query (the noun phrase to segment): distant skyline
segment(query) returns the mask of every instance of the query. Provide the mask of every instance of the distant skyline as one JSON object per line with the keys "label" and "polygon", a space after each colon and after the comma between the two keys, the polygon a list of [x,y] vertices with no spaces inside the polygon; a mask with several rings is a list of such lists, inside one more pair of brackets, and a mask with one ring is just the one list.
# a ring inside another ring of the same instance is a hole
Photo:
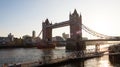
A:
{"label": "distant skyline", "polygon": [[[38,35],[42,28],[42,21],[45,21],[46,18],[48,18],[50,22],[54,23],[58,23],[64,21],[69,20],[69,15],[70,11],[72,14],[75,8],[80,15],[81,12],[82,18],[82,23],[91,29],[95,31],[106,35],[115,36],[120,36],[120,30],[119,32],[120,26],[120,0],[0,0],[0,36],[6,36],[10,33],[11,33],[16,37],[21,37],[24,35],[31,35],[32,37],[32,31],[34,30],[36,31],[36,35]],[[69,27],[63,27],[65,28],[61,28],[55,29],[53,31],[53,36],[58,36],[58,35],[62,36],[62,33],[69,33]],[[83,37],[91,37],[93,36],[88,34],[84,32],[83,32]]]}

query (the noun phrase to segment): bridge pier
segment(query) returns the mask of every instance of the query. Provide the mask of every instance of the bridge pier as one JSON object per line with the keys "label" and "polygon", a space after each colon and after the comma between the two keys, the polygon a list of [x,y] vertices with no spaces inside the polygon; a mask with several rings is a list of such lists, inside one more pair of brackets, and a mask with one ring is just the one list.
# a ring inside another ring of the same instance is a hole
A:
{"label": "bridge pier", "polygon": [[100,49],[100,44],[99,43],[95,45],[95,52],[98,53],[99,53]]}
{"label": "bridge pier", "polygon": [[52,27],[47,27],[53,24],[52,23],[51,24],[47,18],[45,21],[45,22],[42,23],[42,38],[41,42],[38,46],[38,48],[42,49],[45,48],[55,48],[55,46],[52,42]]}
{"label": "bridge pier", "polygon": [[84,41],[76,41],[70,38],[67,39],[66,50],[71,51],[78,51],[85,50],[86,49],[86,45]]}

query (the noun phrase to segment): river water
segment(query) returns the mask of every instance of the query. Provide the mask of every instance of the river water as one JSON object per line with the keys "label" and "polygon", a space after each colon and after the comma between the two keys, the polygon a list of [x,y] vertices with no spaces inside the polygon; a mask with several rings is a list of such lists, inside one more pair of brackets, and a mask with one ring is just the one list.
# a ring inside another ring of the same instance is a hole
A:
{"label": "river water", "polygon": [[[65,48],[63,47],[58,47],[54,49],[48,49],[44,50],[46,49],[43,50],[35,48],[22,48],[8,49],[0,49],[0,67],[5,63],[13,64],[16,63],[30,62],[41,60],[43,59],[43,56],[51,55],[52,57],[50,58],[54,58],[63,56],[67,56],[69,53],[65,51]],[[60,66],[58,67],[120,67],[119,64],[112,65],[109,60],[109,56],[106,55],[98,58],[89,59],[85,61],[75,62],[77,63],[72,63]]]}

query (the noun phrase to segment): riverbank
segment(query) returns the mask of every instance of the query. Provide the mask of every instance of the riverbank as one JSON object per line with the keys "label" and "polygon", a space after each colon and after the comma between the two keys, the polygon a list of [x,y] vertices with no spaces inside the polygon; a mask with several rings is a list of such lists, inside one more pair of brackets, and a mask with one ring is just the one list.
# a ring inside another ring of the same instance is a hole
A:
{"label": "riverbank", "polygon": [[0,49],[4,49],[15,48],[37,48],[37,46],[31,45],[27,46],[29,45],[23,45],[15,46],[17,45],[10,46],[12,45],[8,46],[10,45],[5,46],[7,45],[3,46],[0,46]]}
{"label": "riverbank", "polygon": [[[120,44],[115,44],[117,45],[113,45],[109,47],[109,53],[115,53],[113,55],[109,55],[109,59],[112,64],[120,64],[120,59],[119,61],[120,57]],[[116,53],[118,54],[115,54]]]}
{"label": "riverbank", "polygon": [[[65,59],[63,56],[62,58],[55,59],[55,61],[54,60],[51,60],[51,62],[47,63],[46,62],[42,64],[36,65],[32,67],[49,67],[50,66],[50,67],[57,67],[57,66],[66,65],[66,64],[70,64],[70,63],[76,63],[76,62],[85,61],[85,60],[92,59],[92,58],[98,58],[103,56],[103,53],[101,52],[101,53],[98,53],[98,55],[97,55],[96,54],[92,56],[92,55],[91,56],[85,56],[85,57],[76,57],[74,58],[73,56],[72,58],[66,57]],[[53,62],[52,62],[53,61]]]}
{"label": "riverbank", "polygon": [[[42,50],[34,48],[30,48],[26,49],[27,48],[23,49],[25,48],[20,49],[22,48],[8,49],[4,49],[0,50],[0,67],[2,67],[2,65],[6,63],[9,64],[21,63],[30,62],[41,61],[43,60],[43,56],[51,56],[51,59],[54,59],[58,57],[58,58],[61,57],[62,59],[61,55],[67,56],[65,55],[69,56],[69,52],[66,52],[66,50],[60,47],[60,48],[58,47],[54,49],[44,50]],[[55,67],[90,67],[88,66],[95,67],[104,67],[106,65],[108,67],[115,67],[115,64],[114,66],[110,64],[112,63],[109,62],[109,57],[108,55],[104,55],[104,56],[93,58],[86,60],[82,62],[83,61],[78,61],[74,60],[77,61],[73,63],[72,61],[71,64],[68,60],[68,64],[60,64],[60,66],[58,65]],[[104,61],[106,62],[101,62]],[[85,66],[80,66],[83,65]],[[29,65],[28,67],[30,67]],[[49,65],[48,67],[50,67]]]}

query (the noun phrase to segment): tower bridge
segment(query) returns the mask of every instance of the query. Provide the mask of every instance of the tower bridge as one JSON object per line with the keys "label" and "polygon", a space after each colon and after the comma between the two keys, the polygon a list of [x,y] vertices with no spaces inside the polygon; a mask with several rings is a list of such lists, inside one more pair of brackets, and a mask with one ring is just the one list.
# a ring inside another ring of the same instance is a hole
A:
{"label": "tower bridge", "polygon": [[[75,9],[73,13],[69,15],[69,20],[64,22],[52,24],[53,23],[50,23],[48,19],[44,20],[46,21],[42,23],[42,29],[43,33],[41,34],[43,34],[42,39],[43,37],[43,41],[47,43],[48,42],[52,42],[52,29],[66,26],[70,26],[70,38],[67,40],[68,44],[71,44],[71,46],[68,46],[67,50],[68,49],[72,49],[70,48],[69,47],[77,47],[77,46],[81,47],[81,48],[82,50],[86,48],[82,48],[82,47],[86,45],[81,45],[83,44],[82,41],[83,43],[82,38],[82,16],[78,14],[76,10]],[[71,43],[68,42],[71,41]]]}
{"label": "tower bridge", "polygon": [[[86,46],[85,43],[85,42],[89,42],[92,41],[90,42],[96,41],[94,42],[101,41],[119,41],[120,39],[111,39],[115,37],[105,35],[97,32],[93,30],[92,30],[84,25],[83,23],[82,25],[82,16],[81,14],[79,15],[76,10],[76,8],[72,14],[70,12],[69,19],[69,20],[61,22],[56,23],[54,24],[50,23],[48,19],[44,20],[46,21],[42,23],[42,30],[38,36],[40,36],[42,32],[42,36],[43,40],[42,38],[43,42],[47,45],[45,46],[49,45],[50,41],[52,44],[52,29],[58,28],[66,26],[70,26],[70,38],[67,39],[66,44],[67,42],[66,49],[71,50],[77,50],[75,49],[79,50],[77,49],[82,50],[84,50]],[[82,30],[83,30],[92,35],[98,37],[102,38],[101,39],[87,40],[82,40]]]}
{"label": "tower bridge", "polygon": [[[69,20],[67,21],[62,22],[53,24],[48,21],[50,20],[46,19],[45,22],[42,23],[42,30],[39,34],[39,36],[38,34],[39,37],[42,32],[42,36],[43,38],[42,40],[45,44],[44,45],[48,46],[53,44],[49,44],[50,42],[52,43],[52,29],[66,26],[70,26],[70,38],[65,41],[67,43],[66,48],[68,50],[77,50],[79,51],[74,51],[69,53],[69,55],[67,56],[59,55],[62,57],[58,57],[53,59],[49,58],[51,57],[51,55],[47,56],[42,56],[45,58],[41,61],[39,61],[27,63],[20,64],[20,66],[25,65],[25,67],[28,66],[28,67],[32,66],[36,67],[49,66],[66,63],[71,62],[73,62],[77,60],[77,61],[80,60],[84,60],[96,57],[99,57],[105,55],[116,55],[120,54],[120,52],[116,51],[113,53],[108,53],[111,52],[111,50],[100,51],[100,48],[98,42],[103,43],[101,42],[110,41],[120,41],[120,38],[118,37],[106,36],[108,35],[101,34],[95,31],[94,31],[82,24],[82,17],[80,14],[79,16],[76,10],[71,14],[69,16]],[[94,36],[102,38],[100,39],[84,40],[82,38],[82,30],[84,30],[88,33]],[[85,49],[86,45],[85,43],[87,42],[96,42],[95,46],[96,48],[92,50],[89,50]],[[15,64],[11,67],[17,67],[17,64]],[[107,53],[105,53],[106,51]]]}

